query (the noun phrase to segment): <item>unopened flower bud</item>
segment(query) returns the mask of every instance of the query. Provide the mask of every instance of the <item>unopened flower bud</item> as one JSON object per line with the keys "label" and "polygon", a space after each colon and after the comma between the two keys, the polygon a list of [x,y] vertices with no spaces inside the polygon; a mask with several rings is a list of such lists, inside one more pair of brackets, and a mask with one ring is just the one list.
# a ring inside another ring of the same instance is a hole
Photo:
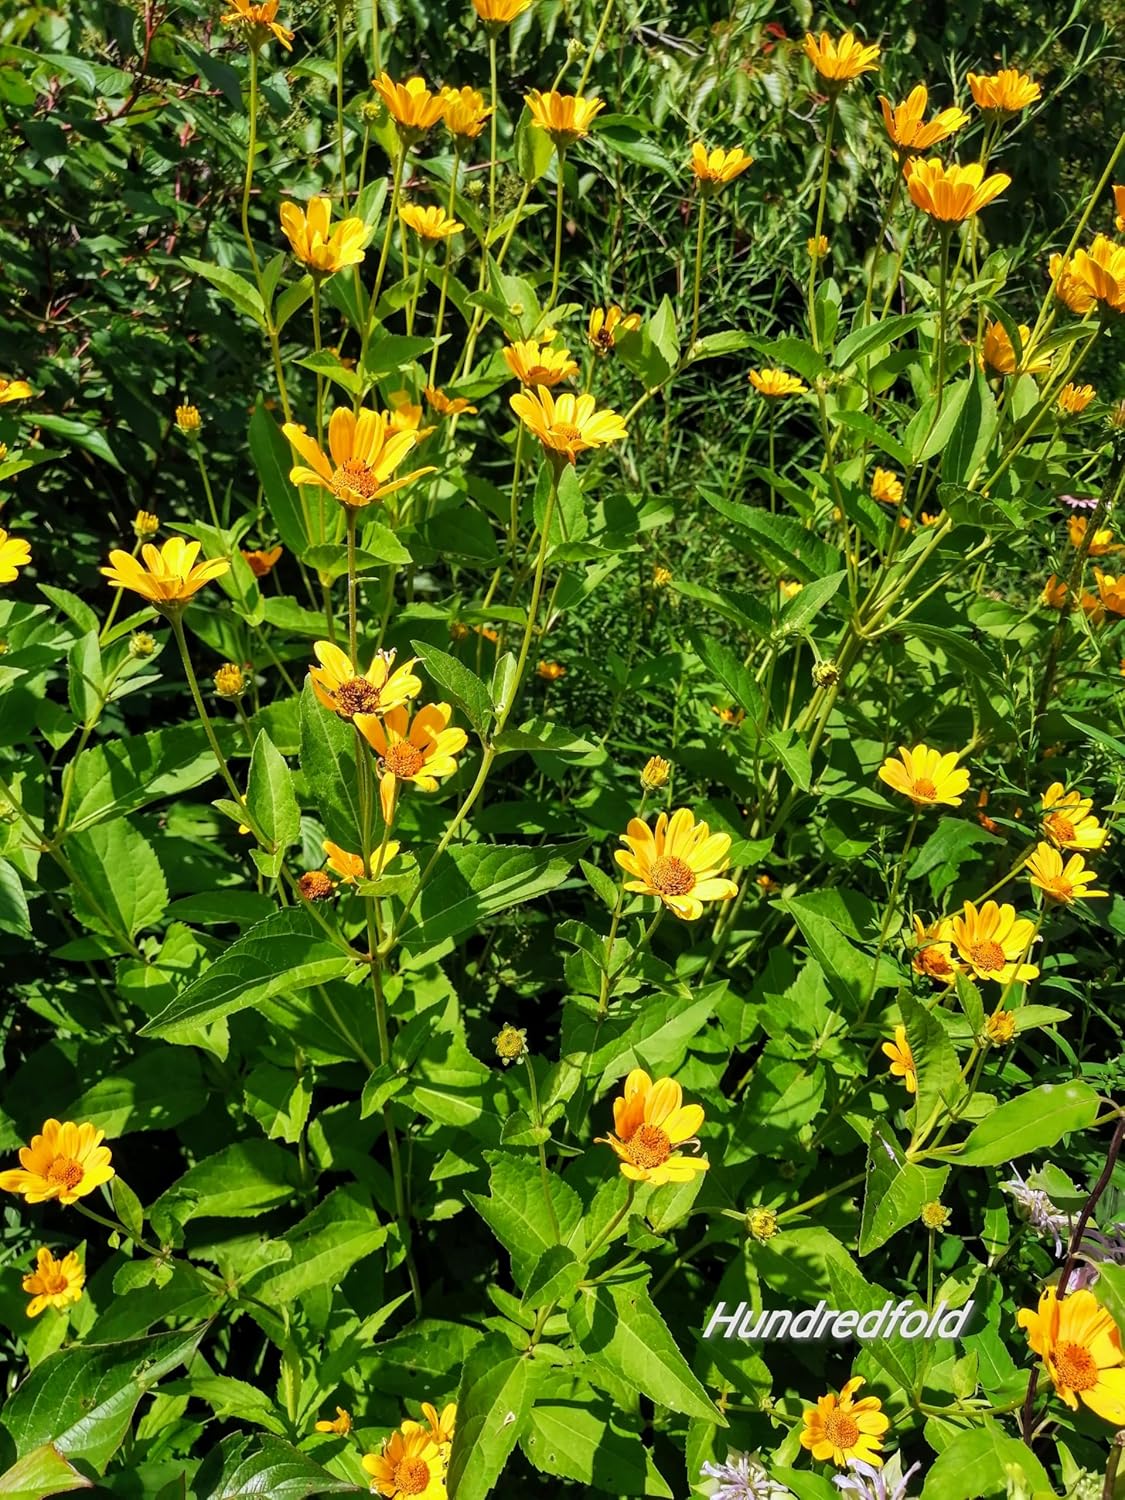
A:
{"label": "unopened flower bud", "polygon": [[199,432],[202,425],[201,414],[196,406],[188,404],[183,404],[176,407],[176,425],[180,432],[186,435],[193,435]]}
{"label": "unopened flower bud", "polygon": [[525,1030],[505,1024],[493,1040],[497,1054],[505,1067],[525,1057],[528,1052]]}
{"label": "unopened flower bud", "polygon": [[0,463],[5,462],[8,456],[8,448],[6,443],[0,442]]}
{"label": "unopened flower bud", "polygon": [[484,183],[480,180],[474,177],[465,187],[465,196],[471,201],[478,201],[483,197],[484,189]]}
{"label": "unopened flower bud", "polygon": [[213,679],[216,692],[220,697],[231,699],[239,698],[245,690],[246,684],[245,674],[242,668],[233,663],[224,663],[216,672]]}
{"label": "unopened flower bud", "polygon": [[155,514],[140,510],[135,515],[133,522],[133,529],[138,540],[144,540],[153,537],[159,529],[160,523],[159,519]]}
{"label": "unopened flower bud", "polygon": [[822,234],[818,238],[810,237],[807,241],[807,251],[810,258],[817,260],[824,258],[828,254],[829,248],[828,237]]}
{"label": "unopened flower bud", "polygon": [[586,55],[587,49],[586,44],[576,37],[571,37],[567,43],[567,55],[568,61],[573,62]]}
{"label": "unopened flower bud", "polygon": [[1015,1033],[1015,1013],[1001,1010],[988,1017],[985,1028],[988,1040],[995,1046],[1005,1046],[1011,1041]]}
{"label": "unopened flower bud", "polygon": [[297,885],[301,896],[308,902],[322,902],[332,899],[336,889],[335,884],[324,870],[317,870],[304,873],[298,878]]}
{"label": "unopened flower bud", "polygon": [[131,636],[128,649],[131,657],[138,660],[149,658],[154,654],[157,644],[156,638],[148,632],[136,632]]}
{"label": "unopened flower bud", "polygon": [[1125,398],[1121,398],[1111,406],[1108,416],[1108,425],[1114,429],[1125,429]]}
{"label": "unopened flower bud", "polygon": [[661,757],[653,755],[646,763],[641,772],[640,778],[642,789],[646,791],[656,791],[667,783],[671,771],[670,763]]}
{"label": "unopened flower bud", "polygon": [[780,1231],[777,1214],[772,1208],[758,1206],[749,1210],[746,1215],[746,1229],[749,1236],[760,1243],[765,1243],[777,1235]]}
{"label": "unopened flower bud", "polygon": [[657,565],[653,567],[652,578],[653,588],[664,589],[671,583],[673,576],[669,569],[661,565]]}
{"label": "unopened flower bud", "polygon": [[813,682],[820,688],[828,688],[836,685],[840,680],[840,672],[835,662],[828,660],[823,660],[815,663],[812,669]]}
{"label": "unopened flower bud", "polygon": [[923,1204],[920,1216],[922,1224],[930,1230],[945,1230],[951,1218],[951,1211],[937,1200],[932,1200]]}
{"label": "unopened flower bud", "polygon": [[366,124],[377,124],[384,114],[386,109],[381,102],[369,100],[364,103],[361,108],[361,115]]}

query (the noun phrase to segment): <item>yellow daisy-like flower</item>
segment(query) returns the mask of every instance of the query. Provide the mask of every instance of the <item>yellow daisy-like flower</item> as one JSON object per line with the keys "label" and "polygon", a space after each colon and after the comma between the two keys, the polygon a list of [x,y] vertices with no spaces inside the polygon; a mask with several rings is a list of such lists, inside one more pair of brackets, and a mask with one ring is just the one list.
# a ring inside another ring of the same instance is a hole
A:
{"label": "yellow daisy-like flower", "polygon": [[406,705],[380,711],[381,717],[365,714],[355,717],[356,726],[379,757],[381,765],[380,798],[384,819],[388,823],[392,820],[399,782],[410,782],[426,792],[436,791],[439,781],[457,772],[457,756],[467,745],[467,734],[463,729],[448,727],[452,712],[450,704],[438,703],[421,706],[412,718]]}
{"label": "yellow daisy-like flower", "polygon": [[84,1269],[76,1252],[72,1251],[57,1260],[48,1247],[42,1247],[37,1251],[36,1270],[23,1277],[22,1290],[32,1296],[26,1311],[29,1318],[36,1317],[49,1306],[60,1310],[80,1299],[86,1278]]}
{"label": "yellow daisy-like flower", "polygon": [[289,241],[294,257],[316,275],[328,276],[345,267],[360,264],[364,258],[367,227],[363,220],[357,217],[346,218],[330,229],[331,203],[327,197],[318,196],[310,199],[305,210],[292,200],[283,203],[280,210],[281,227]]}
{"label": "yellow daisy-like flower", "polygon": [[130,554],[120,550],[112,550],[109,555],[110,566],[98,570],[117,586],[135,592],[161,609],[185,605],[206,583],[227,573],[230,565],[227,559],[215,559],[196,563],[202,544],[177,536],[169,539],[160,548],[148,543],[142,549],[143,562]]}
{"label": "yellow daisy-like flower", "polygon": [[352,720],[356,715],[382,713],[395,708],[417,695],[421,689],[421,682],[412,670],[418,658],[411,658],[395,669],[395,651],[377,652],[366,674],[357,674],[352,663],[342,649],[329,641],[317,641],[313,649],[319,665],[308,669],[315,695],[320,703],[343,719]]}
{"label": "yellow daisy-like flower", "polygon": [[1101,1306],[1092,1292],[1083,1288],[1059,1300],[1055,1286],[1042,1291],[1037,1309],[1020,1309],[1016,1320],[1027,1332],[1030,1348],[1041,1358],[1058,1396],[1073,1410],[1077,1410],[1080,1401],[1116,1428],[1125,1427],[1125,1359],[1120,1332],[1110,1312]]}
{"label": "yellow daisy-like flower", "polygon": [[447,1455],[452,1443],[456,1427],[457,1407],[456,1403],[450,1403],[444,1406],[440,1412],[431,1404],[423,1401],[421,1408],[427,1430],[432,1440],[443,1454]]}
{"label": "yellow daisy-like flower", "polygon": [[900,745],[897,758],[889,757],[877,772],[882,781],[920,806],[946,805],[961,806],[962,795],[969,783],[969,773],[957,765],[959,752],[943,753],[919,743],[912,749]]}
{"label": "yellow daisy-like flower", "polygon": [[1096,302],[1101,302],[1114,311],[1125,312],[1125,248],[1099,233],[1087,250],[1081,248],[1075,252],[1070,269],[1070,274]]}
{"label": "yellow daisy-like flower", "polygon": [[1116,215],[1115,220],[1115,227],[1118,232],[1125,232],[1125,185],[1113,185],[1112,190],[1114,195]]}
{"label": "yellow daisy-like flower", "polygon": [[1059,253],[1053,253],[1049,260],[1049,273],[1053,286],[1054,294],[1070,311],[1083,316],[1091,310],[1095,304],[1096,299],[1086,284],[1075,276],[1073,268],[1073,262]]}
{"label": "yellow daisy-like flower", "polygon": [[1004,69],[993,75],[979,75],[972,72],[967,73],[967,79],[975,104],[986,114],[1005,115],[1018,113],[1041,98],[1041,85],[1015,69]]}
{"label": "yellow daisy-like flower", "polygon": [[534,125],[546,132],[556,147],[564,149],[572,143],[589,135],[594,118],[604,107],[604,101],[599,99],[587,99],[580,96],[562,94],[553,90],[545,93],[534,90],[524,97]]}
{"label": "yellow daisy-like flower", "polygon": [[1125,575],[1116,577],[1095,569],[1095,577],[1098,594],[1098,600],[1102,609],[1117,615],[1125,616]]}
{"label": "yellow daisy-like flower", "polygon": [[870,492],[872,497],[877,501],[897,506],[903,501],[904,487],[901,480],[893,472],[876,466],[873,475]]}
{"label": "yellow daisy-like flower", "polygon": [[754,158],[738,147],[727,150],[719,148],[708,149],[702,141],[696,141],[691,149],[690,167],[699,184],[701,191],[708,195],[713,195],[752,165]]}
{"label": "yellow daisy-like flower", "polygon": [[56,1199],[63,1204],[72,1204],[115,1176],[109,1148],[101,1144],[105,1133],[87,1121],[81,1124],[49,1118],[44,1124],[42,1132],[33,1136],[30,1145],[19,1150],[20,1167],[0,1172],[0,1190],[22,1194],[30,1204]]}
{"label": "yellow daisy-like flower", "polygon": [[1068,593],[1068,586],[1065,581],[1059,580],[1055,574],[1051,574],[1048,578],[1040,595],[1040,602],[1047,607],[1057,609],[1063,609]]}
{"label": "yellow daisy-like flower", "polygon": [[609,1144],[620,1160],[620,1171],[628,1180],[649,1183],[654,1186],[691,1181],[696,1175],[709,1169],[709,1161],[704,1157],[680,1152],[675,1148],[686,1146],[698,1149],[698,1132],[705,1118],[702,1106],[683,1103],[682,1087],[669,1077],[655,1081],[639,1067],[627,1074],[622,1095],[613,1102],[614,1131],[605,1138],[596,1138],[595,1143]]}
{"label": "yellow daisy-like flower", "polygon": [[680,808],[670,815],[660,811],[654,829],[639,818],[632,818],[621,840],[628,848],[615,851],[616,863],[634,879],[626,882],[625,890],[658,897],[677,917],[691,921],[701,917],[705,902],[729,900],[737,894],[737,883],[721,874],[729,862],[730,836],[724,833],[711,834],[708,823],[696,821],[690,809]]}
{"label": "yellow daisy-like flower", "polygon": [[23,379],[11,380],[0,378],[0,406],[19,400],[27,399],[33,396],[34,392],[30,384]]}
{"label": "yellow daisy-like flower", "polygon": [[236,9],[219,17],[223,24],[241,26],[246,33],[251,46],[257,49],[273,36],[287,51],[291,51],[294,32],[277,21],[278,0],[264,0],[260,3],[254,3],[250,0],[233,0]]}
{"label": "yellow daisy-like flower", "polygon": [[938,158],[925,159],[913,156],[904,165],[904,174],[909,194],[915,205],[929,216],[942,223],[958,223],[969,219],[990,203],[1010,185],[1011,177],[1001,172],[985,178],[983,166],[979,162],[963,166],[952,164],[947,166]]}
{"label": "yellow daisy-like flower", "polygon": [[19,569],[30,563],[31,553],[29,544],[25,539],[12,537],[0,527],[0,583],[9,583],[17,578]]}
{"label": "yellow daisy-like flower", "polygon": [[622,336],[640,329],[642,319],[639,313],[626,314],[619,305],[611,304],[603,308],[599,306],[591,310],[587,327],[587,342],[597,355],[610,355]]}
{"label": "yellow daisy-like flower", "polygon": [[782,370],[774,368],[749,370],[748,381],[760,395],[770,399],[775,399],[804,393],[809,389],[800,379]]}
{"label": "yellow daisy-like flower", "polygon": [[877,70],[880,48],[877,44],[865,44],[858,40],[852,32],[847,32],[837,39],[823,31],[818,38],[807,32],[803,45],[804,52],[830,92],[835,92],[864,73]]}
{"label": "yellow daisy-like flower", "polygon": [[890,1059],[891,1065],[889,1071],[894,1076],[902,1078],[908,1093],[915,1094],[917,1090],[917,1072],[911,1048],[908,1041],[905,1026],[899,1025],[895,1029],[893,1042],[882,1043],[881,1051]]}
{"label": "yellow daisy-like flower", "polygon": [[385,70],[378,79],[373,80],[373,86],[385,104],[403,142],[408,145],[416,143],[443,117],[444,101],[441,93],[432,93],[421,76],[410,77],[405,84],[396,83]]}
{"label": "yellow daisy-like flower", "polygon": [[459,89],[445,87],[441,94],[444,124],[457,143],[478,138],[494,110],[485,104],[484,96],[477,90],[467,86]]}
{"label": "yellow daisy-like flower", "polygon": [[879,100],[888,136],[892,144],[902,150],[922,151],[946,139],[968,122],[969,116],[959,108],[953,107],[940,111],[928,124],[923,121],[928,104],[928,90],[923,83],[913,89],[904,103],[893,106],[885,96],[880,95]]}
{"label": "yellow daisy-like flower", "polygon": [[387,397],[389,410],[384,414],[388,432],[392,434],[402,432],[411,432],[415,434],[418,444],[434,431],[434,426],[422,428],[423,407],[413,403],[410,392],[406,390],[398,390]]}
{"label": "yellow daisy-like flower", "polygon": [[478,408],[463,397],[449,397],[438,387],[425,386],[423,390],[423,396],[429,407],[440,416],[455,416],[463,413],[478,414]]}
{"label": "yellow daisy-like flower", "polygon": [[339,878],[339,883],[343,885],[353,884],[362,879],[376,879],[382,874],[398,853],[400,845],[397,841],[389,840],[374,851],[370,864],[370,876],[365,874],[363,856],[345,850],[326,838],[321,845],[327,857],[327,865]]}
{"label": "yellow daisy-like flower", "polygon": [[1024,957],[1037,937],[1034,925],[1029,919],[1017,918],[1013,906],[989,900],[979,909],[970,901],[966,901],[963,911],[951,919],[954,945],[959,956],[977,978],[992,980],[1004,984],[1033,979],[1040,973],[1037,966],[1024,962]]}
{"label": "yellow daisy-like flower", "polygon": [[404,1422],[401,1429],[391,1434],[384,1444],[380,1453],[364,1455],[361,1466],[371,1478],[371,1488],[386,1500],[446,1500],[446,1489],[443,1479],[444,1464],[440,1450],[426,1429],[414,1422]]}
{"label": "yellow daisy-like flower", "polygon": [[[980,357],[982,367],[997,375],[1008,376],[1017,373],[1017,362],[1013,343],[1003,324],[998,322],[986,328],[982,342]],[[1049,354],[1034,356],[1029,362],[1026,358],[1027,346],[1032,331],[1028,325],[1019,324],[1018,331],[1025,358],[1024,364],[1018,367],[1020,373],[1039,374],[1049,369],[1051,362]]]}
{"label": "yellow daisy-like flower", "polygon": [[450,237],[464,229],[463,224],[448,216],[441,206],[432,205],[424,207],[407,203],[401,207],[399,213],[401,221],[423,239],[430,242],[436,242]]}
{"label": "yellow daisy-like flower", "polygon": [[255,578],[260,579],[268,575],[276,565],[283,552],[283,548],[279,545],[272,548],[263,550],[243,550],[242,555]]}
{"label": "yellow daisy-like flower", "polygon": [[1108,892],[1091,888],[1098,877],[1095,871],[1086,866],[1082,853],[1075,853],[1064,863],[1062,854],[1049,843],[1040,843],[1028,860],[1026,865],[1031,883],[1042,891],[1048,900],[1055,904],[1069,905],[1077,900],[1095,897],[1108,897]]}
{"label": "yellow daisy-like flower", "polygon": [[524,341],[518,341],[504,348],[503,356],[512,374],[526,387],[542,386],[551,388],[578,373],[579,365],[571,358],[569,349],[551,349],[548,342],[537,338]]}
{"label": "yellow daisy-like flower", "polygon": [[953,984],[960,967],[952,957],[952,924],[950,918],[943,918],[928,929],[916,914],[913,919],[915,946],[911,962],[914,972],[942,984]]}
{"label": "yellow daisy-like flower", "polygon": [[533,0],[473,0],[474,9],[479,17],[487,23],[499,26],[509,24],[531,7]]}
{"label": "yellow daisy-like flower", "polygon": [[1091,384],[1078,386],[1073,383],[1067,383],[1058,394],[1057,407],[1060,413],[1066,415],[1079,415],[1096,399],[1097,392]]}
{"label": "yellow daisy-like flower", "polygon": [[[1111,554],[1125,549],[1125,544],[1116,543],[1113,539],[1112,528],[1099,528],[1093,532],[1087,548],[1087,555],[1095,557]],[[1087,517],[1074,515],[1068,520],[1068,539],[1072,547],[1079,548],[1086,542],[1088,527]]]}
{"label": "yellow daisy-like flower", "polygon": [[293,466],[289,479],[296,485],[314,485],[332,494],[342,505],[358,508],[381,502],[389,495],[429,473],[435,472],[434,466],[426,466],[396,478],[395,472],[420,439],[414,431],[391,432],[387,415],[362,408],[357,416],[348,406],[334,409],[328,425],[329,456],[303,426],[290,422],[283,424],[282,432],[306,463]]}
{"label": "yellow daisy-like flower", "polygon": [[315,1431],[322,1433],[328,1433],[340,1436],[346,1436],[350,1433],[352,1425],[351,1415],[344,1407],[336,1406],[337,1415],[335,1419],[317,1421],[315,1425]]}
{"label": "yellow daisy-like flower", "polygon": [[567,667],[557,662],[544,660],[539,662],[536,674],[542,679],[549,682],[557,681],[567,674]]}
{"label": "yellow daisy-like flower", "polygon": [[805,1411],[802,1416],[804,1427],[799,1442],[818,1461],[831,1460],[837,1467],[844,1468],[850,1459],[856,1459],[875,1467],[882,1467],[880,1451],[883,1437],[890,1427],[889,1418],[882,1412],[880,1400],[874,1396],[854,1401],[854,1394],[864,1383],[863,1377],[854,1377],[844,1385],[838,1398],[833,1392],[818,1398],[816,1407]]}
{"label": "yellow daisy-like flower", "polygon": [[538,386],[535,392],[522,391],[509,397],[510,408],[523,420],[545,449],[563,456],[573,464],[581,453],[622,440],[628,435],[622,416],[612,409],[597,409],[595,396],[588,393],[580,395],[565,393],[555,398],[546,386]]}

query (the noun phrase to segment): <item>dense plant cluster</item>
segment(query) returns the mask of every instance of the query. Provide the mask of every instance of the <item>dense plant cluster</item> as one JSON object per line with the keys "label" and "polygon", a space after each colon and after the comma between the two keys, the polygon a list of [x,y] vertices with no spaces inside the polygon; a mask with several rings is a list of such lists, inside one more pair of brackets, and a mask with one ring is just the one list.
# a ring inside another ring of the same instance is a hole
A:
{"label": "dense plant cluster", "polygon": [[924,38],[751,6],[703,19],[544,0],[476,0],[461,10],[243,0],[217,13],[144,0],[138,10],[25,11],[0,23],[0,99],[9,167],[0,405],[0,933],[10,998],[3,1025],[0,1494],[289,1499],[347,1493],[466,1500],[497,1494],[898,1500],[1125,1495],[1125,1238],[1117,826],[1125,777],[1125,580],[1116,516],[1125,482],[1125,134],[1037,182],[1037,151],[1075,97],[1106,106],[1110,29],[1059,17],[1011,59],[950,15],[951,62]]}

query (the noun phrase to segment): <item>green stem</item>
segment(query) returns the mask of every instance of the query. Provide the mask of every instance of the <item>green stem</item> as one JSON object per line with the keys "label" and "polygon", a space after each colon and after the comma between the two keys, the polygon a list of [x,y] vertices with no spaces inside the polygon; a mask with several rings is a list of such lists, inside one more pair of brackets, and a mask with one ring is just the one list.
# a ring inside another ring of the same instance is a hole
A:
{"label": "green stem", "polygon": [[692,329],[689,349],[693,349],[697,340],[700,318],[701,290],[703,251],[704,246],[707,198],[701,191],[700,197],[696,239],[694,270]]}
{"label": "green stem", "polygon": [[[321,305],[320,292],[320,277],[314,272],[311,277],[312,287],[312,319],[314,343],[314,351],[319,354],[322,350]],[[316,386],[316,423],[318,443],[323,450],[324,442],[324,411],[325,377],[318,368],[315,376]]]}
{"label": "green stem", "polygon": [[553,309],[556,305],[561,269],[561,258],[564,217],[565,165],[565,151],[560,145],[557,150],[557,178],[554,252],[551,287],[547,310]]}
{"label": "green stem", "polygon": [[[435,388],[438,355],[447,301],[453,255],[453,235],[446,240],[446,253],[442,276],[439,298],[439,303],[433,337],[433,343],[428,382],[430,388]],[[460,156],[459,149],[455,151],[446,211],[449,218],[454,217],[454,211]]]}
{"label": "green stem", "polygon": [[[829,111],[825,134],[816,219],[813,238],[818,245],[822,234],[831,159],[831,152],[837,109],[837,97],[833,96],[829,104]],[[810,256],[810,267],[807,294],[810,333],[814,349],[819,351],[820,343],[815,310],[815,297],[817,276],[820,256]]]}
{"label": "green stem", "polygon": [[611,17],[614,6],[615,0],[606,0],[596,35],[586,59],[576,92],[581,96],[597,55],[600,50],[604,35]]}
{"label": "green stem", "polygon": [[359,673],[357,646],[357,585],[356,546],[357,514],[354,507],[348,506],[345,511],[347,546],[347,599],[348,621],[348,642],[349,656],[354,670]]}
{"label": "green stem", "polygon": [[336,9],[335,43],[336,57],[336,114],[339,166],[339,174],[342,209],[346,214],[349,202],[347,182],[344,115],[344,21],[345,0],[337,0]]}
{"label": "green stem", "polygon": [[376,276],[369,304],[366,330],[368,340],[373,329],[377,306],[387,266],[393,229],[398,215],[398,208],[407,152],[406,147],[400,142],[394,165],[391,199]]}
{"label": "green stem", "polygon": [[[561,1243],[561,1232],[550,1188],[550,1176],[547,1165],[545,1145],[542,1140],[538,1140],[537,1145],[541,1180],[546,1207],[556,1243]],[[531,1103],[531,1118],[537,1132],[542,1124],[542,1120],[533,1065],[529,1056],[525,1053],[524,1062],[528,1078]]]}
{"label": "green stem", "polygon": [[243,796],[232,776],[226,759],[220,747],[210,718],[205,707],[189,653],[183,627],[182,612],[178,610],[167,615],[178,645],[189,687],[197,713],[221,773],[236,804],[244,806]]}

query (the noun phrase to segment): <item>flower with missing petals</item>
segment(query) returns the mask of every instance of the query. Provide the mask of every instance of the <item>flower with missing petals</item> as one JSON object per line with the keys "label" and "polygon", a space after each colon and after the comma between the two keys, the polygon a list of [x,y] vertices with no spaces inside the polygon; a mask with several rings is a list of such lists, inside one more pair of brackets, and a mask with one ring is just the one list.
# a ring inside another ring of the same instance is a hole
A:
{"label": "flower with missing petals", "polygon": [[690,165],[702,192],[712,195],[728,184],[752,165],[754,158],[738,147],[727,150],[716,148],[709,149],[699,140],[692,145]]}
{"label": "flower with missing petals", "polygon": [[1077,900],[1109,896],[1108,892],[1091,888],[1098,877],[1095,871],[1086,866],[1082,853],[1074,853],[1065,862],[1060,852],[1049,843],[1041,842],[1026,863],[1031,884],[1043,892],[1048,901],[1061,905],[1070,905]]}
{"label": "flower with missing petals", "polygon": [[1059,1301],[1056,1288],[1050,1285],[1041,1292],[1037,1309],[1021,1309],[1016,1317],[1020,1327],[1026,1330],[1031,1349],[1040,1356],[1057,1394],[1073,1410],[1078,1410],[1080,1402],[1116,1428],[1125,1427],[1125,1358],[1120,1331],[1111,1313],[1087,1290],[1074,1291]]}
{"label": "flower with missing petals", "polygon": [[895,1029],[893,1042],[882,1043],[881,1050],[890,1060],[890,1073],[894,1076],[902,1078],[908,1093],[913,1094],[917,1092],[917,1073],[912,1051],[907,1036],[905,1026],[899,1025]]}
{"label": "flower with missing petals", "polygon": [[704,1111],[698,1104],[684,1104],[681,1086],[669,1077],[655,1081],[643,1070],[636,1068],[627,1075],[622,1094],[613,1103],[614,1131],[604,1138],[597,1138],[596,1143],[609,1144],[618,1157],[622,1175],[633,1181],[650,1183],[653,1187],[691,1181],[696,1174],[709,1169],[708,1159],[695,1154],[686,1154],[678,1148],[690,1147],[693,1152],[699,1149],[698,1132],[704,1122]]}
{"label": "flower with missing petals", "polygon": [[313,648],[318,664],[308,670],[315,696],[322,705],[345,720],[352,720],[356,715],[384,713],[415,697],[421,690],[421,681],[412,671],[418,658],[411,658],[395,669],[395,651],[377,652],[366,673],[359,673],[341,647],[327,641],[317,641]]}
{"label": "flower with missing petals", "polygon": [[993,75],[981,75],[971,72],[967,73],[967,80],[975,102],[985,115],[1001,116],[1019,113],[1041,97],[1041,85],[1015,69],[1003,69]]}
{"label": "flower with missing petals", "polygon": [[923,120],[928,104],[928,91],[925,85],[919,83],[912,91],[904,103],[894,107],[885,96],[880,95],[879,100],[887,133],[891,143],[901,150],[923,151],[947,138],[968,122],[969,116],[959,108],[953,107],[940,111],[928,124]]}
{"label": "flower with missing petals", "polygon": [[879,1453],[891,1422],[881,1410],[881,1402],[876,1396],[854,1401],[855,1392],[865,1383],[861,1377],[854,1377],[842,1387],[839,1397],[831,1392],[819,1398],[816,1407],[805,1411],[802,1417],[804,1428],[800,1436],[801,1446],[811,1451],[813,1458],[819,1461],[831,1460],[837,1467],[844,1467],[850,1458],[858,1458],[878,1468],[883,1463]]}
{"label": "flower with missing petals", "polygon": [[420,477],[436,471],[429,465],[396,477],[396,472],[420,438],[414,431],[391,431],[391,418],[385,413],[361,409],[357,415],[349,406],[334,409],[328,425],[328,454],[324,453],[315,439],[300,425],[290,422],[283,424],[282,432],[303,461],[290,470],[290,480],[297,485],[314,485],[330,493],[341,505],[357,509],[382,502],[387,497]]}

